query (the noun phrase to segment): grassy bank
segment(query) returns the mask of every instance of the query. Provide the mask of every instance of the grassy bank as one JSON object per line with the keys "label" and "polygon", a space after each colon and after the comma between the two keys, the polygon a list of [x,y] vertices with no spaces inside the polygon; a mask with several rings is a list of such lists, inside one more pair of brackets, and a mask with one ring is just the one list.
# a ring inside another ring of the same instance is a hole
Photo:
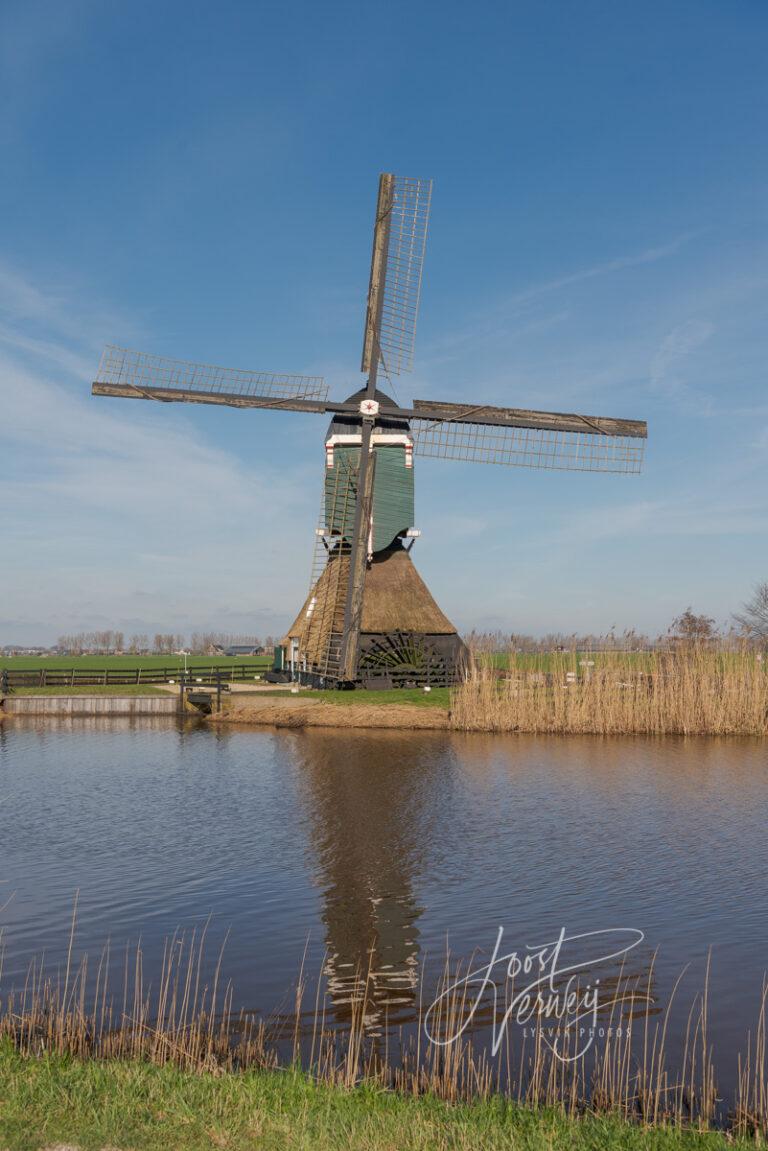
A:
{"label": "grassy bank", "polygon": [[768,735],[768,674],[765,663],[754,650],[729,651],[702,646],[644,653],[640,660],[635,653],[617,653],[590,661],[571,652],[548,656],[544,667],[498,669],[493,658],[479,659],[469,679],[452,694],[451,725],[460,730],[607,734]]}
{"label": "grassy bank", "polygon": [[[338,706],[364,706],[388,704],[409,705],[446,708],[450,706],[451,688],[435,688],[426,693],[423,689],[364,690],[351,691],[302,689],[298,697],[328,703]],[[259,698],[279,698],[290,701],[294,697],[290,692],[262,690],[258,692]]]}
{"label": "grassy bank", "polygon": [[428,1095],[407,1096],[368,1087],[349,1089],[316,1084],[303,1074],[270,1070],[215,1075],[182,1070],[170,1065],[159,1067],[140,1061],[81,1061],[63,1056],[23,1057],[7,1041],[0,1046],[0,1145],[8,1151],[35,1151],[61,1142],[88,1150],[107,1147],[152,1151],[194,1151],[211,1148],[334,1151],[353,1148],[369,1151],[480,1151],[495,1149],[550,1151],[613,1148],[664,1151],[715,1151],[736,1146],[754,1146],[717,1135],[663,1129],[645,1130],[613,1118],[593,1115],[570,1120],[557,1110],[534,1111],[496,1098],[469,1104],[450,1104]]}
{"label": "grassy bank", "polygon": [[[719,735],[765,736],[768,732],[768,666],[756,650],[695,646],[638,653],[609,652],[590,656],[575,652],[520,657],[512,654],[502,662],[498,654],[479,655],[466,682],[452,689],[374,692],[302,692],[299,696],[283,695],[274,715],[262,704],[250,717],[252,722],[329,726],[337,714],[339,725],[363,726],[367,708],[371,727],[407,726],[393,705],[401,704],[442,718],[441,727],[459,731],[618,735]],[[293,700],[331,705],[324,708],[304,709],[301,717]],[[246,722],[245,708],[221,717]]]}
{"label": "grassy bank", "polygon": [[667,1054],[674,990],[661,1010],[654,993],[654,970],[617,975],[599,1021],[601,1036],[585,1046],[575,1026],[559,1026],[554,1045],[539,1026],[528,1042],[508,1034],[495,1056],[481,1033],[470,1034],[476,1004],[448,955],[435,987],[419,989],[419,1006],[410,1035],[391,1032],[381,1048],[381,1007],[373,971],[359,968],[348,996],[348,1015],[334,1023],[336,1005],[325,975],[311,982],[301,969],[289,1007],[268,1017],[235,1008],[233,987],[223,977],[221,951],[214,966],[204,958],[207,927],[167,939],[159,971],[146,971],[141,946],[125,953],[123,971],[112,969],[108,944],[94,967],[86,955],[74,962],[75,911],[66,966],[49,978],[41,961],[33,961],[22,986],[0,997],[0,1147],[33,1147],[62,1138],[87,1146],[248,1146],[296,1146],[390,1148],[417,1147],[673,1147],[722,1145],[714,1121],[728,1119],[728,1139],[768,1139],[768,983],[764,988],[754,1026],[738,1056],[739,1077],[727,1100],[718,1090],[709,1023],[709,981],[682,1006],[674,1026],[684,1026],[682,1049],[672,1064]]}

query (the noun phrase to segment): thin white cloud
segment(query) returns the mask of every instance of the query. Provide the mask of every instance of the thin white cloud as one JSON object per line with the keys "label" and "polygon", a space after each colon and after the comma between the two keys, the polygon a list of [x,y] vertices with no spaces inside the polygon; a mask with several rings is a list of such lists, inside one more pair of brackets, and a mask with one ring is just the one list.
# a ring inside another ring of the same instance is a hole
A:
{"label": "thin white cloud", "polygon": [[700,233],[694,232],[686,232],[667,243],[649,248],[636,253],[616,257],[543,282],[509,297],[500,305],[501,309],[512,308],[547,294],[553,293],[577,283],[605,276],[631,268],[656,263],[677,254],[683,246]]}
{"label": "thin white cloud", "polygon": [[539,283],[504,298],[470,322],[437,341],[427,352],[428,363],[435,367],[451,359],[460,347],[475,342],[485,347],[489,338],[513,339],[532,332],[545,330],[568,318],[570,311],[561,307],[539,315],[531,314],[531,306],[575,284],[605,277],[628,269],[650,265],[674,256],[692,239],[701,233],[686,232],[665,243],[634,253],[618,256]]}
{"label": "thin white cloud", "polygon": [[[239,609],[242,615],[286,623],[306,593],[315,507],[308,499],[310,464],[289,474],[263,463],[249,464],[207,442],[185,419],[153,411],[154,419],[139,408],[89,397],[87,384],[75,391],[0,354],[0,452],[5,465],[0,472],[0,495],[4,508],[3,614],[7,619],[38,620],[38,629],[27,639],[52,638],[72,620],[83,626],[100,617],[115,622],[141,615],[149,627],[168,619],[176,627],[215,626],[226,610]],[[135,591],[149,585],[154,599],[137,613]],[[284,557],[305,553],[305,563],[293,568]]]}
{"label": "thin white cloud", "polygon": [[64,370],[80,377],[85,359],[104,343],[117,338],[130,343],[139,338],[140,332],[135,320],[114,309],[84,302],[84,289],[74,282],[49,283],[42,287],[7,262],[0,261],[0,340],[8,346],[58,364]]}
{"label": "thin white cloud", "polygon": [[652,360],[650,370],[651,390],[666,397],[693,407],[702,415],[710,414],[714,403],[713,399],[691,384],[684,374],[684,362],[701,348],[714,334],[715,326],[710,320],[699,318],[690,318],[682,323],[675,325],[662,341]]}

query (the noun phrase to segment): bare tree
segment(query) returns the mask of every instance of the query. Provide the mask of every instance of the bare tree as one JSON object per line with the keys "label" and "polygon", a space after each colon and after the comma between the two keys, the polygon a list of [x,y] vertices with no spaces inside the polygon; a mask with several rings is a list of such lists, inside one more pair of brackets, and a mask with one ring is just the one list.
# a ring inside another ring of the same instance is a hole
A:
{"label": "bare tree", "polygon": [[682,614],[673,620],[670,631],[679,641],[690,644],[710,642],[717,636],[716,620],[703,614],[697,615],[690,606]]}
{"label": "bare tree", "polygon": [[740,613],[734,613],[734,620],[750,637],[762,639],[768,639],[768,581],[757,584],[750,599],[745,602]]}

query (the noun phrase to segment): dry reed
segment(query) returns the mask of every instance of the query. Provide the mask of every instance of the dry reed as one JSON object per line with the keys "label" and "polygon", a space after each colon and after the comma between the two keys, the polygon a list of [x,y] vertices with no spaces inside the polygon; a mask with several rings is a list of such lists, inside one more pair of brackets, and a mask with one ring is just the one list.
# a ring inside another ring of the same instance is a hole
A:
{"label": "dry reed", "polygon": [[509,670],[498,670],[488,657],[477,657],[466,681],[456,689],[452,697],[451,726],[457,730],[475,731],[586,734],[714,735],[765,735],[768,731],[768,672],[760,654],[749,648],[734,651],[698,645],[636,654],[620,652],[589,657],[570,652],[545,657],[532,667],[516,669],[514,654],[509,658]]}

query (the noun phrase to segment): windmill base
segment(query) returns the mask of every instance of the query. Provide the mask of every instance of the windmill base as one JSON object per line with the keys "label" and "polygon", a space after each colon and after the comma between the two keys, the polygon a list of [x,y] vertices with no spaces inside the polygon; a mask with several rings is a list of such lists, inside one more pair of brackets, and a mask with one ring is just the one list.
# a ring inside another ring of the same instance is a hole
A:
{"label": "windmill base", "polygon": [[[374,555],[366,570],[362,625],[355,682],[344,686],[358,686],[371,689],[440,687],[453,685],[465,676],[470,653],[447,617],[442,613],[414,566],[408,552],[399,540]],[[349,558],[344,552],[333,553],[286,637],[286,645],[295,651],[294,676],[302,684],[319,688],[342,686],[338,669]]]}

